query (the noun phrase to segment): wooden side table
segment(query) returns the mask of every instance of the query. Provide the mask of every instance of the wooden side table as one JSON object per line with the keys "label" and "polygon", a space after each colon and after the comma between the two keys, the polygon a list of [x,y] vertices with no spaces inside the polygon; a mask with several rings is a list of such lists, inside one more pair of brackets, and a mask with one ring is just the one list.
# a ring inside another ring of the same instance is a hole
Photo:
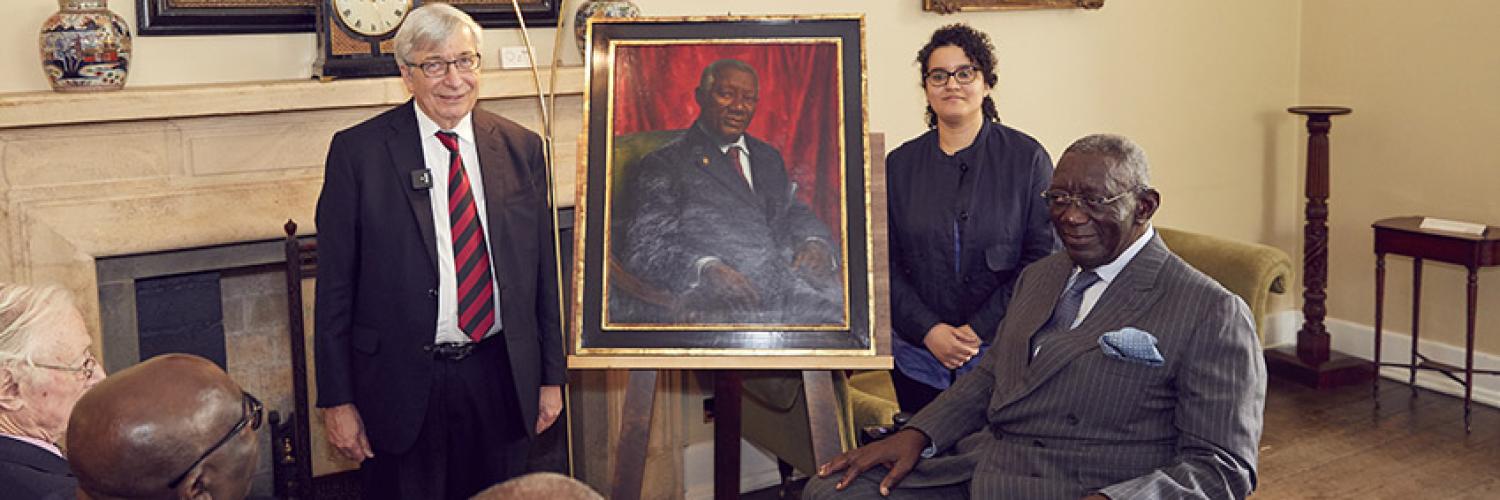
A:
{"label": "wooden side table", "polygon": [[[1409,369],[1409,383],[1415,396],[1415,376],[1418,369],[1433,370],[1441,373],[1464,387],[1464,417],[1466,433],[1470,428],[1470,418],[1472,399],[1472,378],[1475,373],[1500,375],[1500,370],[1475,370],[1473,366],[1475,319],[1478,292],[1477,273],[1480,267],[1500,265],[1500,227],[1489,226],[1484,234],[1479,236],[1430,230],[1419,228],[1424,217],[1401,217],[1381,220],[1374,223],[1374,248],[1376,255],[1375,326],[1373,368],[1377,372],[1382,365]],[[1465,363],[1463,368],[1431,360],[1418,351],[1422,264],[1425,259],[1464,266],[1468,269],[1467,292],[1467,315]],[[1381,347],[1385,269],[1385,257],[1387,253],[1409,256],[1413,259],[1413,287],[1411,336],[1412,340],[1411,357],[1409,363],[1381,363]],[[1462,380],[1457,375],[1460,371],[1463,375]],[[1375,383],[1378,390],[1378,376]]]}

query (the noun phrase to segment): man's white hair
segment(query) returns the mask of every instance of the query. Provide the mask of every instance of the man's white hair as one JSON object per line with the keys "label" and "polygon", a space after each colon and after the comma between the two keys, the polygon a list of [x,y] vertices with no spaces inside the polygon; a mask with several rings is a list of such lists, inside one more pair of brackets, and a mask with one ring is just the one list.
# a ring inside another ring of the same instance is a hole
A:
{"label": "man's white hair", "polygon": [[1115,160],[1117,167],[1122,167],[1121,175],[1114,178],[1121,183],[1123,188],[1138,189],[1149,187],[1150,183],[1149,165],[1144,152],[1138,145],[1128,138],[1118,134],[1093,134],[1079,139],[1067,148],[1063,154],[1073,153],[1103,156]]}
{"label": "man's white hair", "polygon": [[465,30],[471,35],[476,53],[482,53],[482,28],[466,13],[450,5],[443,3],[426,3],[407,14],[394,39],[398,64],[413,64],[421,62],[411,60],[412,53],[419,50],[431,49],[446,43],[448,39]]}
{"label": "man's white hair", "polygon": [[71,295],[60,288],[53,286],[36,287],[0,282],[0,365],[23,362],[35,352],[37,337],[52,334],[48,329],[56,325],[48,325],[47,321],[71,310],[74,306]]}

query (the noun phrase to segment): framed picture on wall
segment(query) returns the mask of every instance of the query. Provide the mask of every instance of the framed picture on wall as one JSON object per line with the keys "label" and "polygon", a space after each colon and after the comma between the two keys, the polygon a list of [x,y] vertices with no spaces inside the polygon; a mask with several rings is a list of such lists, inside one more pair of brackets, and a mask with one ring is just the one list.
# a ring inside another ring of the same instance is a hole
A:
{"label": "framed picture on wall", "polygon": [[[313,32],[315,28],[315,13],[318,0],[135,0],[138,32],[141,36]],[[443,0],[469,13],[484,28],[515,27],[519,25],[510,0]],[[528,26],[550,27],[556,25],[561,0],[520,0],[519,5]],[[409,3],[412,8],[421,4],[423,0],[381,0],[386,3]]]}
{"label": "framed picture on wall", "polygon": [[591,53],[586,92],[587,161],[580,167],[574,279],[573,366],[723,368],[746,362],[758,367],[863,366],[875,355],[867,125],[864,114],[863,21],[862,17],[807,17],[637,18],[595,21],[588,27]]}
{"label": "framed picture on wall", "polygon": [[942,13],[952,13],[966,11],[1047,9],[1064,8],[1073,8],[1096,9],[1103,7],[1104,0],[922,0],[924,10]]}

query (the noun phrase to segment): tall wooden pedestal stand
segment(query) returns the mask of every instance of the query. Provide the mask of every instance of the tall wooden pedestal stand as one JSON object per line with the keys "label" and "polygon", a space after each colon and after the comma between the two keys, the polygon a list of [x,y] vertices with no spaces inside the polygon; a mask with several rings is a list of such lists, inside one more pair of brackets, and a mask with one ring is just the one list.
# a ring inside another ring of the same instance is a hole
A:
{"label": "tall wooden pedestal stand", "polygon": [[1369,362],[1332,352],[1330,348],[1330,336],[1324,325],[1327,275],[1327,226],[1329,186],[1329,155],[1327,134],[1331,127],[1330,116],[1350,114],[1351,108],[1322,106],[1289,107],[1288,112],[1306,116],[1308,133],[1306,187],[1307,196],[1303,270],[1304,288],[1304,322],[1298,333],[1295,349],[1279,348],[1265,351],[1267,368],[1270,373],[1316,388],[1322,388],[1369,381],[1372,375]]}

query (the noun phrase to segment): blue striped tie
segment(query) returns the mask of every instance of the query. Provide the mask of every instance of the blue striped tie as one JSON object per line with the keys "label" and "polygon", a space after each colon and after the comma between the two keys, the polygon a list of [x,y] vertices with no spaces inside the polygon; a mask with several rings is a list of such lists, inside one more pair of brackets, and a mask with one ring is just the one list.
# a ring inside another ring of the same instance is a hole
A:
{"label": "blue striped tie", "polygon": [[1071,330],[1081,307],[1084,292],[1102,279],[1093,271],[1089,270],[1080,273],[1059,299],[1049,320],[1031,338],[1031,353],[1033,357],[1039,352],[1041,345],[1041,338],[1052,332]]}

